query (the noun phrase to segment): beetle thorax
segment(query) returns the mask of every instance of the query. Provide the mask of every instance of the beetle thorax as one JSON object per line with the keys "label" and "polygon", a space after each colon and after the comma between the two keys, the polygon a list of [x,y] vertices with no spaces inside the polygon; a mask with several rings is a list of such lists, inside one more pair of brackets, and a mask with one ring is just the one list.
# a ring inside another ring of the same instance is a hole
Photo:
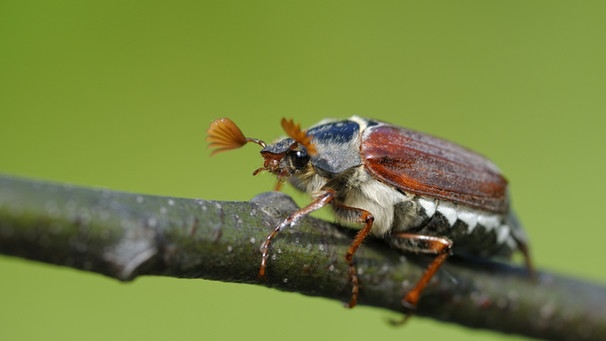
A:
{"label": "beetle thorax", "polygon": [[304,168],[300,170],[293,173],[287,180],[297,189],[302,192],[307,193],[314,197],[322,193],[330,178],[318,174],[311,163]]}
{"label": "beetle thorax", "polygon": [[342,209],[338,206],[343,205],[363,209],[372,213],[374,220],[372,234],[376,236],[382,236],[392,228],[394,221],[394,207],[399,203],[410,200],[411,197],[397,191],[391,186],[382,183],[370,176],[364,171],[363,166],[354,167],[335,177],[328,177],[320,174],[311,166],[304,171],[294,173],[288,180],[291,184],[299,190],[309,194],[313,197],[318,196],[328,189],[336,191],[336,198],[332,206],[338,221],[348,223],[356,220],[351,211]]}

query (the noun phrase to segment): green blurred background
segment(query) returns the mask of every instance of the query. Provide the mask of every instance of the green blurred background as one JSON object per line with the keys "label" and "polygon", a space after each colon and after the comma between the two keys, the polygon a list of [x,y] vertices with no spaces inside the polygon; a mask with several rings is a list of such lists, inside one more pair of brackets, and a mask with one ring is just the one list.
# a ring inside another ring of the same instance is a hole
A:
{"label": "green blurred background", "polygon": [[[537,267],[603,283],[604,205],[606,82],[605,2],[509,1],[442,1],[420,2],[386,1],[228,1],[224,2],[20,1],[0,2],[0,173],[127,191],[205,199],[246,200],[273,187],[273,179],[266,174],[253,178],[250,174],[261,162],[256,145],[210,158],[204,139],[207,126],[215,117],[230,116],[250,136],[271,140],[281,135],[279,118],[291,117],[308,126],[326,117],[345,117],[356,114],[382,119],[457,141],[491,157],[510,179],[514,204],[530,235]],[[206,281],[147,277],[125,284],[101,276],[0,256],[0,339],[115,340],[210,339],[387,339],[484,340],[517,339],[414,318],[403,328],[392,328],[384,322],[392,313],[365,307],[346,310],[339,303],[260,287]],[[302,195],[294,195],[300,204],[308,199]]]}

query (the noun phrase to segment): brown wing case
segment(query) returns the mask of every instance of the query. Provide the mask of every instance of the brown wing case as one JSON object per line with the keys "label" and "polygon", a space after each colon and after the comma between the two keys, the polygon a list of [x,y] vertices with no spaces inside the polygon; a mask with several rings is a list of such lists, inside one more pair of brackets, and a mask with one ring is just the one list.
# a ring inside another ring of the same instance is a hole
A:
{"label": "brown wing case", "polygon": [[502,213],[508,211],[507,182],[493,163],[482,156],[450,142],[425,134],[403,128],[387,125],[378,125],[365,129],[361,149],[362,158],[366,169],[378,179],[403,191],[440,198],[485,210]]}

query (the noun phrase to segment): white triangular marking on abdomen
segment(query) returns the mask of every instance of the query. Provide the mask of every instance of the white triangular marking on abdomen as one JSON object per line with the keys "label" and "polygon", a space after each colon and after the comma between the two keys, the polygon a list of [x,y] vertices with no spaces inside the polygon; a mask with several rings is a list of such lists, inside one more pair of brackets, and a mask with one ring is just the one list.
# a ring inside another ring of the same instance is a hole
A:
{"label": "white triangular marking on abdomen", "polygon": [[435,200],[436,199],[432,200],[426,198],[420,197],[417,200],[418,204],[424,209],[425,213],[428,217],[432,217],[435,213],[436,209],[436,205]]}
{"label": "white triangular marking on abdomen", "polygon": [[477,213],[464,210],[462,210],[458,212],[458,219],[465,223],[468,227],[468,233],[472,233],[475,228],[477,225]]}
{"label": "white triangular marking on abdomen", "polygon": [[452,203],[445,201],[440,201],[437,207],[437,211],[441,213],[446,219],[451,227],[454,225],[457,219],[457,207]]}

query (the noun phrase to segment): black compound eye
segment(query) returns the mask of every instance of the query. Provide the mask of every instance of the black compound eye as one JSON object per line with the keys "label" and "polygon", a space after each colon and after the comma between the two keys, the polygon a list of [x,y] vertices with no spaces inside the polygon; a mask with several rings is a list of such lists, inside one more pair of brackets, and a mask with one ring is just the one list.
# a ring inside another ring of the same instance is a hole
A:
{"label": "black compound eye", "polygon": [[307,152],[306,150],[296,150],[292,155],[293,165],[297,168],[302,168],[306,166],[310,159],[310,157]]}

